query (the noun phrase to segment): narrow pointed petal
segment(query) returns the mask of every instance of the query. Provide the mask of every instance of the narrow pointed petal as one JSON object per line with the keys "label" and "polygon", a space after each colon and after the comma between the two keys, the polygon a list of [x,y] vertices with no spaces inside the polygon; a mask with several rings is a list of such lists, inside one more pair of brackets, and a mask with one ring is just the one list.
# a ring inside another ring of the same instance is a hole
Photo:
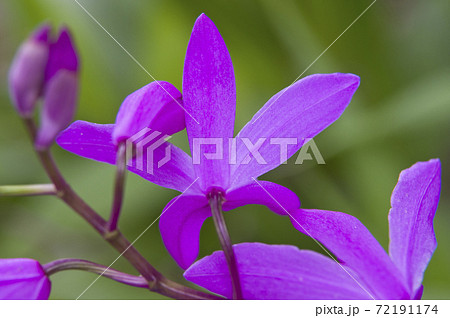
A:
{"label": "narrow pointed petal", "polygon": [[[317,74],[306,77],[276,94],[262,107],[236,137],[237,147],[237,164],[232,166],[232,184],[248,183],[251,177],[257,177],[275,168],[301,148],[308,138],[312,138],[338,119],[350,102],[352,97],[359,85],[359,77],[355,75],[335,73],[336,74]],[[245,159],[250,153],[243,141],[247,138],[254,146],[260,138],[265,138],[264,142],[258,150],[264,161],[253,158],[249,163],[245,163]],[[289,142],[295,142],[295,144],[287,144],[282,147],[287,147],[286,158],[282,158],[281,151],[282,146],[274,138],[290,138]]]}
{"label": "narrow pointed petal", "polygon": [[441,167],[438,159],[434,159],[427,162],[420,162],[401,172],[397,185],[394,190],[391,199],[391,209],[389,215],[390,241],[389,252],[392,259],[404,276],[411,294],[416,294],[421,288],[424,272],[430,260],[437,245],[433,225],[433,221],[438,204],[441,185]]}
{"label": "narrow pointed petal", "polygon": [[211,216],[211,211],[205,196],[194,196],[183,194],[170,201],[164,209],[159,220],[159,226],[163,242],[170,254],[182,269],[186,269],[194,262],[198,255],[199,251],[199,239],[201,227],[206,219]]}
{"label": "narrow pointed petal", "polygon": [[66,129],[60,133],[56,140],[57,144],[62,148],[79,156],[90,159],[115,165],[116,159],[116,148],[111,139],[112,132],[114,128],[114,124],[97,124],[79,120],[73,123]]}
{"label": "narrow pointed petal", "polygon": [[8,77],[10,95],[14,106],[19,114],[24,117],[30,117],[33,113],[37,100],[41,96],[43,87],[45,70],[48,61],[49,49],[49,42],[48,40],[51,29],[49,25],[45,24],[37,28],[34,32],[20,47],[11,65]]}
{"label": "narrow pointed petal", "polygon": [[[183,192],[188,188],[192,191],[196,191],[197,185],[191,185],[195,179],[191,158],[184,151],[169,143],[166,143],[153,150],[153,155],[152,174],[147,170],[148,164],[148,158],[144,157],[142,163],[142,169],[138,169],[135,158],[128,165],[129,170],[147,180],[161,186],[177,190]],[[111,164],[115,164],[116,160],[116,147],[112,141],[113,124],[104,125],[91,123],[83,121],[76,121],[58,136],[57,142],[60,147],[79,156]],[[166,149],[164,145],[170,146],[170,159],[160,167],[159,164],[166,155]]]}
{"label": "narrow pointed petal", "polygon": [[304,210],[300,209],[291,212],[291,221],[296,229],[320,242],[329,250],[334,254],[341,263],[352,270],[356,275],[355,279],[366,289],[368,293],[376,299],[410,299],[410,296],[405,287],[399,271],[379,243],[359,220],[352,216],[344,213],[319,210]]}
{"label": "narrow pointed petal", "polygon": [[50,293],[51,285],[41,266],[37,261],[30,259],[0,259],[0,299],[5,300],[43,300],[48,299]]}
{"label": "narrow pointed petal", "polygon": [[115,144],[127,139],[138,133],[145,128],[150,128],[168,135],[174,134],[185,128],[185,119],[181,94],[173,85],[167,82],[160,81],[156,81],[150,83],[129,95],[122,104],[117,115],[115,128],[113,132],[113,140]]}
{"label": "narrow pointed petal", "polygon": [[[231,59],[223,39],[214,24],[206,15],[202,14],[197,20],[194,26],[188,46],[185,61],[183,79],[183,96],[186,113],[186,126],[194,163],[197,155],[200,163],[195,166],[201,187],[216,186],[227,188],[229,183],[228,146],[228,138],[233,138],[236,101],[236,94],[234,73]],[[219,159],[206,159],[205,154],[220,152],[214,144],[193,147],[195,138],[214,138],[223,142],[222,154],[218,155]]]}
{"label": "narrow pointed petal", "polygon": [[[233,246],[236,255],[244,299],[250,300],[293,299],[369,299],[354,280],[335,262],[329,258],[313,251],[301,250],[293,246],[283,245],[268,245],[260,243],[241,243]],[[186,279],[213,292],[231,299],[232,291],[230,275],[223,251],[217,251],[193,264],[183,275]]]}
{"label": "narrow pointed petal", "polygon": [[230,191],[226,193],[226,202],[224,203],[223,210],[228,211],[244,205],[253,204],[265,205],[272,211],[281,215],[286,215],[289,211],[300,208],[300,202],[296,194],[291,191],[287,188],[272,182],[258,180],[250,184]]}

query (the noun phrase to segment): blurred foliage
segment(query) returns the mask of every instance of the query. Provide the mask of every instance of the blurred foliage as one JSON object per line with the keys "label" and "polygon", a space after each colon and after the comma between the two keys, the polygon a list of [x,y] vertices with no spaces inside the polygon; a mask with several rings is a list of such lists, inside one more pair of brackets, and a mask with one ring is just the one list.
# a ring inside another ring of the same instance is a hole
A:
{"label": "blurred foliage", "polygon": [[[435,227],[439,245],[426,273],[424,299],[450,299],[450,244],[449,163],[450,103],[449,24],[450,6],[448,0],[385,0],[378,2],[335,43],[304,75],[315,73],[350,72],[361,76],[362,83],[350,106],[339,120],[315,139],[327,165],[310,162],[294,166],[294,159],[263,177],[289,187],[301,197],[303,207],[344,211],[359,218],[386,248],[388,244],[387,216],[390,196],[400,171],[419,161],[440,157],[443,165],[443,187]],[[203,11],[216,23],[226,42],[234,63],[238,94],[236,132],[240,129],[271,96],[291,83],[371,2],[358,0],[208,1],[155,0],[139,1],[100,0],[94,1],[78,0],[156,79],[170,81],[180,88],[185,50],[194,21]],[[8,68],[18,46],[39,23],[48,21],[55,25],[67,24],[73,32],[82,59],[81,94],[77,118],[102,123],[111,123],[124,97],[152,80],[73,0],[4,0],[0,5],[0,184],[42,183],[47,180],[31,150],[21,123],[10,105],[6,81]],[[0,257],[30,257],[45,262],[64,257],[78,257],[109,265],[118,254],[105,243],[78,216],[54,198],[37,198],[0,198]],[[293,229],[288,219],[277,216],[264,207],[246,206],[226,214],[233,242],[256,241],[277,244],[292,244],[301,248],[319,250],[313,241]],[[54,152],[63,172],[76,190],[106,217],[110,208],[114,167],[79,158],[54,147]],[[176,194],[129,174],[121,229],[133,241],[159,214],[165,205]],[[174,280],[183,281],[182,273],[163,247],[156,224],[135,245],[163,273]],[[125,286],[101,278],[83,295],[82,299],[146,299],[159,297],[144,290]],[[95,278],[92,274],[81,272],[64,272],[53,277],[52,299],[75,299]],[[219,248],[212,223],[209,219],[202,231],[201,255],[206,255]],[[174,138],[182,148],[187,149],[185,132]],[[121,258],[114,266],[118,269],[134,272]]]}

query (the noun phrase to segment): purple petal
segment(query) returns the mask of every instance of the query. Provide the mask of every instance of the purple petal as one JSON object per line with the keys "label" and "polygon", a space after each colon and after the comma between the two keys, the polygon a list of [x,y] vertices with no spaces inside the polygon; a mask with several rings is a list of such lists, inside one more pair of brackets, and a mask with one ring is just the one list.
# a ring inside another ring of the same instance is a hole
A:
{"label": "purple petal", "polygon": [[5,300],[41,300],[48,299],[50,292],[51,284],[38,262],[31,259],[0,259],[0,299]]}
{"label": "purple petal", "polygon": [[97,124],[79,120],[73,123],[57,137],[56,143],[62,148],[79,156],[102,162],[104,162],[115,165],[116,161],[116,148],[111,139],[112,132],[114,128],[114,124]]}
{"label": "purple petal", "polygon": [[[189,188],[194,193],[198,188],[197,184],[192,184],[195,179],[191,158],[184,151],[169,143],[165,143],[153,150],[153,163],[151,167],[153,171],[150,173],[148,169],[148,158],[144,157],[142,161],[142,169],[137,166],[135,158],[128,166],[129,170],[145,179],[161,186],[177,190],[182,192]],[[80,156],[102,162],[111,164],[115,164],[116,160],[116,148],[112,141],[112,132],[114,128],[113,124],[104,125],[91,123],[83,121],[76,121],[58,136],[57,141],[58,145],[64,149]],[[166,155],[166,147],[170,147],[170,159],[164,164],[160,166],[161,161]]]}
{"label": "purple petal", "polygon": [[415,300],[421,300],[421,299],[423,295],[423,290],[424,288],[422,284],[417,290],[417,291],[414,297],[412,298]]}
{"label": "purple petal", "polygon": [[[200,164],[195,166],[201,187],[205,189],[210,186],[218,186],[227,189],[229,182],[228,147],[228,138],[233,138],[236,101],[236,95],[234,73],[231,59],[225,44],[219,32],[214,24],[206,15],[202,14],[197,20],[193,29],[187,50],[184,68],[183,81],[183,98],[186,111],[186,126],[194,161],[198,156]],[[223,156],[218,156],[222,159],[205,159],[205,154],[220,152],[214,144],[206,145],[199,147],[193,145],[196,138],[215,138],[220,142],[224,142],[223,151]],[[194,151],[198,148],[199,152]]]}
{"label": "purple petal", "polygon": [[51,30],[50,26],[45,24],[37,29],[30,38],[21,45],[11,65],[8,77],[10,95],[14,105],[21,116],[27,117],[31,116],[36,105],[37,100],[41,96],[44,80],[45,69],[48,61],[49,49],[48,37]]}
{"label": "purple petal", "polygon": [[304,210],[300,209],[291,212],[291,221],[296,229],[320,242],[335,255],[342,264],[349,268],[356,274],[355,278],[375,299],[409,299],[410,297],[405,287],[401,278],[401,274],[379,243],[359,220],[352,216],[344,213],[318,210]]}
{"label": "purple petal", "polygon": [[224,203],[223,210],[228,211],[244,205],[253,204],[265,205],[274,212],[281,215],[287,215],[286,211],[290,211],[294,209],[298,209],[300,206],[300,202],[296,194],[291,191],[287,188],[272,182],[264,181],[256,181],[250,184],[230,191],[226,193],[226,202]]}
{"label": "purple petal", "polygon": [[53,142],[55,138],[72,120],[75,113],[78,94],[78,58],[68,29],[62,27],[57,41],[51,44],[45,73],[44,96],[44,101],[41,116],[40,126],[35,144],[38,149],[44,149],[49,147]]}
{"label": "purple petal", "polygon": [[[232,184],[247,183],[251,177],[257,177],[275,168],[294,154],[305,142],[307,138],[312,138],[338,119],[345,109],[359,85],[359,77],[355,75],[335,73],[336,74],[317,74],[306,77],[276,94],[257,112],[253,118],[241,131],[237,136],[237,164],[232,166]],[[243,138],[247,138],[254,146],[260,138],[266,138],[259,150],[264,162],[251,157],[251,161],[245,164],[241,164],[250,153],[244,142]],[[287,147],[286,158],[282,158],[281,149]],[[283,146],[275,143],[285,142],[294,143]],[[277,140],[271,138],[290,138],[293,140]]]}
{"label": "purple petal", "polygon": [[[329,258],[313,251],[301,250],[293,246],[283,245],[268,245],[260,243],[242,243],[233,246],[236,255],[244,299],[256,300],[261,299],[369,299],[354,280],[335,262]],[[188,280],[215,293],[231,298],[232,290],[230,275],[224,255],[222,251],[217,251],[195,263],[185,272],[184,277]]]}
{"label": "purple petal", "polygon": [[61,70],[64,70],[76,73],[78,72],[79,63],[77,54],[73,43],[71,37],[69,30],[66,28],[61,28],[57,41],[51,44],[50,49],[49,55],[48,62],[45,72],[45,81],[47,82],[56,74]]}
{"label": "purple petal", "polygon": [[199,251],[199,239],[201,227],[206,219],[211,216],[210,208],[207,200],[205,196],[201,196],[181,195],[171,200],[164,209],[159,220],[159,226],[162,238],[165,246],[171,255],[181,268],[186,269],[194,262],[198,255]]}
{"label": "purple petal", "polygon": [[49,147],[53,142],[58,134],[69,125],[75,115],[78,92],[78,78],[76,74],[70,71],[65,70],[61,70],[49,80],[46,85],[43,105],[41,115],[40,125],[35,143],[36,147],[39,149],[44,149]]}
{"label": "purple petal", "polygon": [[113,140],[115,144],[131,137],[143,129],[148,128],[170,135],[185,129],[185,116],[180,92],[171,83],[160,81],[155,81],[145,86],[131,94],[125,99],[121,106],[117,115],[115,128],[113,134]]}
{"label": "purple petal", "polygon": [[390,241],[389,250],[392,259],[404,276],[408,287],[412,295],[416,294],[421,287],[424,272],[437,245],[433,225],[433,221],[438,204],[441,185],[440,174],[441,176],[441,167],[438,159],[434,159],[427,162],[420,162],[401,172],[397,185],[394,190],[391,199],[391,209],[389,215]]}

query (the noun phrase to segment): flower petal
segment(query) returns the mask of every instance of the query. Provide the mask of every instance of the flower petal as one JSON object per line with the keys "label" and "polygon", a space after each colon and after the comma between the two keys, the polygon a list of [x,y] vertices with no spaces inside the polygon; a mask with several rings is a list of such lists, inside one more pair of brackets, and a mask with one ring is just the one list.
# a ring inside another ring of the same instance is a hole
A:
{"label": "flower petal", "polygon": [[440,192],[441,184],[440,176],[441,172],[441,167],[438,159],[434,159],[427,162],[420,162],[401,172],[397,185],[394,190],[391,199],[391,209],[389,215],[390,239],[389,253],[393,261],[404,275],[406,282],[411,294],[416,294],[421,287],[424,272],[437,245],[433,225],[433,221],[438,204]]}
{"label": "flower petal", "polygon": [[165,246],[171,255],[181,268],[186,269],[194,262],[198,255],[199,251],[199,239],[201,227],[206,219],[211,216],[211,211],[205,196],[180,195],[169,202],[164,209],[159,220],[159,226],[162,238]]}
{"label": "flower petal", "polygon": [[52,145],[57,135],[71,123],[75,114],[78,95],[78,89],[79,81],[76,73],[65,70],[59,70],[46,84],[45,92],[40,119],[40,125],[35,142],[36,149],[45,149]]}
{"label": "flower petal", "polygon": [[[336,74],[317,74],[306,77],[276,94],[258,111],[252,119],[240,132],[236,137],[237,149],[237,164],[232,166],[232,184],[243,182],[248,184],[248,179],[259,176],[275,168],[294,154],[306,142],[308,138],[312,138],[338,119],[350,101],[359,84],[359,77],[355,75],[335,73]],[[246,138],[254,146],[260,138],[266,138],[258,150],[264,160],[257,160],[253,158],[247,163],[249,152],[248,147],[244,142]],[[286,146],[286,156],[280,154]],[[279,143],[287,142],[284,146]],[[277,140],[273,138],[287,138]]]}
{"label": "flower petal", "polygon": [[404,285],[399,271],[379,243],[359,220],[352,216],[344,213],[318,210],[306,210],[300,209],[295,211],[291,212],[291,221],[296,229],[320,242],[335,255],[342,264],[349,268],[356,274],[355,278],[375,299],[409,299],[410,297]]}
{"label": "flower petal", "polygon": [[[214,23],[203,13],[197,20],[193,29],[187,50],[184,68],[183,81],[183,98],[186,111],[186,126],[193,158],[195,164],[197,157],[199,163],[195,167],[201,187],[219,186],[225,189],[229,183],[228,146],[228,138],[233,138],[236,101],[236,94],[234,73],[231,59],[225,44]],[[218,159],[207,159],[204,154],[218,153]],[[194,145],[195,138],[199,142],[211,143],[202,146],[198,144]],[[214,141],[215,140],[222,145],[222,149],[216,149]],[[215,138],[213,140],[199,139],[200,138]]]}
{"label": "flower petal", "polygon": [[79,120],[73,123],[58,136],[56,142],[62,148],[79,156],[115,165],[116,160],[116,148],[111,139],[112,132],[114,128],[114,124],[97,124]]}
{"label": "flower petal", "polygon": [[78,96],[78,92],[79,80],[78,76],[79,62],[75,46],[68,29],[64,27],[60,31],[58,38],[55,42],[50,45],[48,60],[45,71],[45,80],[42,109],[40,119],[40,125],[35,142],[36,148],[42,150],[50,147],[53,143],[57,135],[70,124],[75,114]]}
{"label": "flower petal", "polygon": [[55,42],[51,44],[49,53],[48,62],[45,72],[45,81],[47,82],[60,71],[64,70],[75,73],[78,73],[79,67],[79,60],[74,43],[73,42],[71,34],[67,28],[63,27],[60,31],[58,38]]}
{"label": "flower petal", "polygon": [[129,138],[138,133],[143,129],[150,127],[152,129],[168,135],[171,135],[184,129],[185,125],[184,111],[180,92],[171,83],[160,81],[156,81],[150,83],[129,95],[122,104],[117,115],[115,128],[113,132],[113,140],[115,144],[121,141]]}
{"label": "flower petal", "polygon": [[30,259],[0,259],[0,299],[5,300],[41,300],[48,299],[50,292],[51,284],[44,272],[41,266],[37,261]]}
{"label": "flower petal", "polygon": [[[196,184],[192,185],[192,182],[195,181],[191,158],[184,151],[169,143],[164,144],[153,150],[153,159],[151,167],[148,166],[148,158],[144,157],[141,162],[142,170],[136,163],[136,158],[128,165],[128,169],[143,178],[161,186],[177,190],[182,192],[189,188],[191,192],[197,189]],[[112,132],[115,126],[111,124],[104,125],[91,123],[83,121],[76,121],[58,136],[57,141],[58,145],[66,150],[83,157],[111,164],[115,164],[116,160],[116,148],[112,141]],[[166,146],[170,147],[170,159],[164,164],[159,167],[159,164],[166,155]],[[153,171],[150,174],[150,167]]]}
{"label": "flower petal", "polygon": [[[329,258],[313,251],[301,250],[293,246],[283,245],[268,245],[260,243],[243,243],[234,245],[233,249],[235,251],[244,299],[368,299],[367,295],[361,289],[355,281],[342,270],[341,266]],[[185,272],[184,277],[188,280],[215,293],[222,295],[228,298],[232,298],[232,288],[230,275],[223,251],[216,251],[211,255],[204,258],[195,263]]]}
{"label": "flower petal", "polygon": [[300,202],[296,194],[291,191],[287,188],[272,182],[258,180],[250,184],[230,191],[226,193],[226,202],[224,203],[223,210],[228,211],[244,205],[253,204],[257,204],[264,205],[274,212],[281,215],[287,215],[286,211],[290,211],[294,209],[298,209],[300,206]]}

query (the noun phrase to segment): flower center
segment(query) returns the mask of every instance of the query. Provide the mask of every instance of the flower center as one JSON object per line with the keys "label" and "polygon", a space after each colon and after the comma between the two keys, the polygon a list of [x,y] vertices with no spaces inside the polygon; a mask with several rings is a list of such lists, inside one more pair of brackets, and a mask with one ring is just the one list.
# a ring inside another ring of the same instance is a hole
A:
{"label": "flower center", "polygon": [[219,187],[213,186],[214,187],[209,187],[206,192],[206,195],[209,201],[214,200],[225,201],[225,190]]}

